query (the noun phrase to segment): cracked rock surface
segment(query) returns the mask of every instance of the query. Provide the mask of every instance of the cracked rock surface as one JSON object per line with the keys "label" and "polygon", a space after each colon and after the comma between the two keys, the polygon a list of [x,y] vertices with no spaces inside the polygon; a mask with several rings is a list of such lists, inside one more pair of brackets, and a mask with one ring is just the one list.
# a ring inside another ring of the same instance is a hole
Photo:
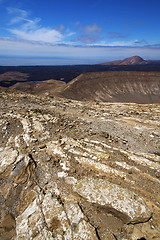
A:
{"label": "cracked rock surface", "polygon": [[142,238],[149,240],[159,240],[160,232],[160,196],[159,192],[160,186],[160,104],[154,104],[111,103],[83,102],[58,98],[40,97],[14,91],[10,89],[0,88],[0,206],[0,239],[5,240],[48,240],[52,239],[63,240],[99,240],[136,240]]}

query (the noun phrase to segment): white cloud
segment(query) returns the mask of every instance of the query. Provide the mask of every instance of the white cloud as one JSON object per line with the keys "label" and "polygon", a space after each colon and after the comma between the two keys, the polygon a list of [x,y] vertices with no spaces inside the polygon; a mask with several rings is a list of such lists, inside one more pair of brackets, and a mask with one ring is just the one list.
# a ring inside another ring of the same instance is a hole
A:
{"label": "white cloud", "polygon": [[12,8],[10,7],[8,8],[7,9],[7,10],[9,14],[14,16],[11,20],[9,24],[12,25],[20,22],[24,20],[26,20],[26,19],[28,15],[27,11],[20,9],[16,8]]}
{"label": "white cloud", "polygon": [[[77,36],[77,32],[71,31],[67,28],[66,30],[63,24],[58,25],[60,26],[51,27],[47,27],[40,24],[41,19],[39,18],[32,18],[32,20],[29,16],[29,12],[26,11],[22,9],[16,8],[7,8],[9,15],[12,17],[9,23],[10,27],[8,30],[12,35],[15,38],[26,40],[44,42],[50,43],[52,44],[68,42],[74,34],[76,39],[71,41],[73,42],[74,41],[76,45],[80,42],[86,44],[97,42],[100,38],[98,35],[102,32],[102,28],[98,25],[96,23],[77,29],[83,33],[79,36]],[[80,22],[75,23],[78,25],[79,23]]]}
{"label": "white cloud", "polygon": [[28,15],[27,11],[26,11],[22,9],[9,7],[7,9],[9,14],[17,14],[21,16],[22,17],[26,17]]}
{"label": "white cloud", "polygon": [[[44,58],[53,58],[62,59],[62,65],[65,59],[73,59],[73,65],[77,59],[84,60],[90,59],[91,63],[95,63],[108,61],[116,59],[120,59],[126,57],[134,55],[139,55],[145,58],[155,59],[159,59],[160,53],[160,47],[153,48],[153,46],[139,47],[136,45],[141,42],[137,40],[129,41],[111,41],[113,42],[100,41],[101,37],[102,29],[100,26],[95,23],[78,29],[80,36],[78,33],[70,31],[69,29],[65,29],[64,25],[60,25],[53,28],[49,27],[45,27],[40,24],[41,18],[30,18],[28,12],[24,10],[16,8],[8,8],[8,13],[11,15],[10,28],[8,29],[12,35],[12,38],[0,38],[0,50],[1,56],[24,57],[33,58],[31,57]],[[75,35],[75,42],[71,37],[72,35]],[[81,42],[84,45],[82,46],[77,45]],[[73,40],[74,42],[74,47],[73,44]]]}
{"label": "white cloud", "polygon": [[40,28],[36,30],[26,30],[10,29],[11,34],[12,33],[18,38],[27,40],[38,41],[46,42],[51,43],[55,43],[59,42],[63,40],[63,36],[59,31],[52,29],[42,28]]}
{"label": "white cloud", "polygon": [[98,25],[95,23],[94,24],[88,25],[82,28],[79,29],[87,34],[98,34],[102,33],[102,28]]}
{"label": "white cloud", "polygon": [[133,40],[131,41],[115,41],[111,42],[101,41],[94,44],[91,45],[97,46],[112,47],[129,47],[136,46],[138,41],[139,40]]}
{"label": "white cloud", "polygon": [[31,30],[35,29],[35,30],[39,28],[38,25],[38,23],[42,20],[39,18],[35,18],[34,20],[28,19],[23,19],[25,20],[25,24],[24,22],[20,27],[20,29],[22,29],[26,31],[30,29],[30,30],[33,29]]}
{"label": "white cloud", "polygon": [[81,27],[77,29],[81,32],[77,34],[79,35],[77,36],[73,39],[71,41],[76,43],[77,41],[77,45],[79,43],[87,44],[91,44],[95,43],[101,39],[100,35],[102,32],[102,28],[98,25],[96,23],[89,25],[84,26],[86,27]]}
{"label": "white cloud", "polygon": [[132,41],[127,41],[129,42],[123,41],[115,41],[107,44],[107,46],[134,46],[136,41],[138,40],[134,40]]}
{"label": "white cloud", "polygon": [[[29,15],[27,11],[21,9],[15,8],[8,8],[8,13],[14,16],[11,20],[10,23],[11,26],[16,25],[13,27],[8,29],[16,39],[17,38],[26,40],[37,41],[52,43],[57,43],[63,40],[64,39],[64,35],[61,32],[61,30],[65,27],[62,25],[60,25],[59,29],[55,29],[46,27],[43,27],[38,23],[42,20],[39,18],[31,19],[27,16]],[[71,35],[74,33],[70,33]]]}
{"label": "white cloud", "polygon": [[76,32],[70,32],[65,35],[68,37],[72,36],[76,34]]}
{"label": "white cloud", "polygon": [[74,42],[80,42],[88,45],[92,45],[100,39],[97,35],[89,35],[85,34],[87,35],[80,35],[71,41]]}
{"label": "white cloud", "polygon": [[[118,59],[123,59],[123,58],[135,55],[139,55],[145,59],[159,59],[160,53],[160,47],[130,47],[118,46],[120,47],[106,46],[90,46],[86,47],[82,46],[60,45],[49,44],[45,43],[41,44],[37,42],[33,41],[20,40],[16,39],[8,38],[0,38],[0,48],[1,56],[20,57],[26,57],[30,58],[34,57],[41,58],[52,58],[59,59],[58,62],[59,64],[61,58],[61,64],[65,63],[65,59],[70,59],[70,64],[78,63],[80,60],[82,64],[89,60],[91,64],[92,63],[98,63]],[[14,65],[14,58],[13,63]]]}

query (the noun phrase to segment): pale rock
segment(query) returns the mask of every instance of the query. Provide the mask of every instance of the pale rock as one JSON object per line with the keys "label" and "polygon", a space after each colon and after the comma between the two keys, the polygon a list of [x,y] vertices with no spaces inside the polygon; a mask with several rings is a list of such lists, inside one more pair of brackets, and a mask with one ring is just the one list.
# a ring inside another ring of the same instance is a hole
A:
{"label": "pale rock", "polygon": [[28,240],[32,239],[38,235],[41,231],[43,228],[43,216],[40,208],[38,199],[35,199],[22,214],[17,217],[16,222],[16,231],[17,235],[16,240]]}
{"label": "pale rock", "polygon": [[72,201],[69,201],[65,202],[64,206],[68,217],[70,221],[71,225],[78,224],[83,218],[84,220],[84,215],[81,210],[77,203],[76,203]]}
{"label": "pale rock", "polygon": [[92,225],[86,221],[85,220],[86,217],[85,217],[78,204],[72,200],[69,200],[71,198],[68,198],[68,201],[66,201],[64,205],[66,213],[71,225],[73,233],[73,239],[79,239],[77,240],[86,239],[97,239],[96,233],[94,227],[90,226]]}
{"label": "pale rock", "polygon": [[14,149],[10,147],[5,147],[7,148],[0,148],[0,173],[3,173],[7,168],[7,167],[16,162],[18,155],[18,154],[17,150],[14,150]]}
{"label": "pale rock", "polygon": [[100,239],[103,240],[115,240],[115,238],[112,233],[108,232],[106,232],[101,235],[103,236],[100,236]]}
{"label": "pale rock", "polygon": [[132,240],[136,240],[141,238],[145,236],[143,234],[135,225],[132,235],[131,233],[131,238]]}
{"label": "pale rock", "polygon": [[111,183],[108,181],[101,179],[87,178],[85,178],[79,181],[73,186],[73,190],[90,202],[105,206],[110,207],[123,214],[128,216],[128,222],[136,223],[139,222],[144,222],[148,220],[151,216],[151,211],[146,205],[144,199],[137,195],[133,192],[127,189],[125,189],[115,184]]}
{"label": "pale rock", "polygon": [[12,170],[11,175],[12,178],[15,178],[20,174],[21,170],[22,172],[24,168],[25,169],[28,164],[30,159],[29,156],[25,155],[21,155],[21,153],[17,158],[16,163],[14,163],[14,166]]}
{"label": "pale rock", "polygon": [[97,237],[95,229],[90,224],[84,220],[80,222],[77,227],[73,235],[74,236],[73,239],[76,240],[98,240],[98,237]]}
{"label": "pale rock", "polygon": [[35,240],[52,240],[56,238],[53,238],[52,234],[53,236],[53,234],[45,228],[40,232],[40,234],[33,239]]}
{"label": "pale rock", "polygon": [[78,180],[73,177],[67,177],[66,176],[65,181],[67,184],[71,184],[71,185],[76,183],[77,181]]}
{"label": "pale rock", "polygon": [[42,204],[43,213],[45,217],[45,220],[49,228],[53,233],[56,238],[54,239],[60,240],[65,239],[67,240],[72,239],[71,227],[70,226],[65,212],[63,207],[55,197],[52,197],[51,193],[47,193],[45,196],[43,201]]}

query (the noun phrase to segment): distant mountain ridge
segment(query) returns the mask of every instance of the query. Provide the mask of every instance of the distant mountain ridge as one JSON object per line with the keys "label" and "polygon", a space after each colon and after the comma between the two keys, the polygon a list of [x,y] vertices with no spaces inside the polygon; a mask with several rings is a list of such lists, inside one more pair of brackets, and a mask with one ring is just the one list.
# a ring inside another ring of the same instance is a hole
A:
{"label": "distant mountain ridge", "polygon": [[131,56],[133,57],[126,58],[122,60],[117,60],[103,63],[99,64],[101,65],[139,65],[148,64],[148,61],[147,61],[142,58],[138,56]]}

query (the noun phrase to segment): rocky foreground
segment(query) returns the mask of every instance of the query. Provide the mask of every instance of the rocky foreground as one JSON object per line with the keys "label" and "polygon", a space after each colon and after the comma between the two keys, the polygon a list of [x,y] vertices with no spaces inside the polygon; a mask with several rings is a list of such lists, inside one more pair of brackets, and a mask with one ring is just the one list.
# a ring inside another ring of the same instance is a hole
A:
{"label": "rocky foreground", "polygon": [[1,142],[0,151],[0,208],[1,214],[0,239],[7,240],[49,240],[53,239],[80,240],[115,240],[160,239],[160,129],[160,104],[145,105],[126,103],[110,103],[82,102],[57,98],[40,97],[18,92],[8,89],[0,88],[0,138]]}

